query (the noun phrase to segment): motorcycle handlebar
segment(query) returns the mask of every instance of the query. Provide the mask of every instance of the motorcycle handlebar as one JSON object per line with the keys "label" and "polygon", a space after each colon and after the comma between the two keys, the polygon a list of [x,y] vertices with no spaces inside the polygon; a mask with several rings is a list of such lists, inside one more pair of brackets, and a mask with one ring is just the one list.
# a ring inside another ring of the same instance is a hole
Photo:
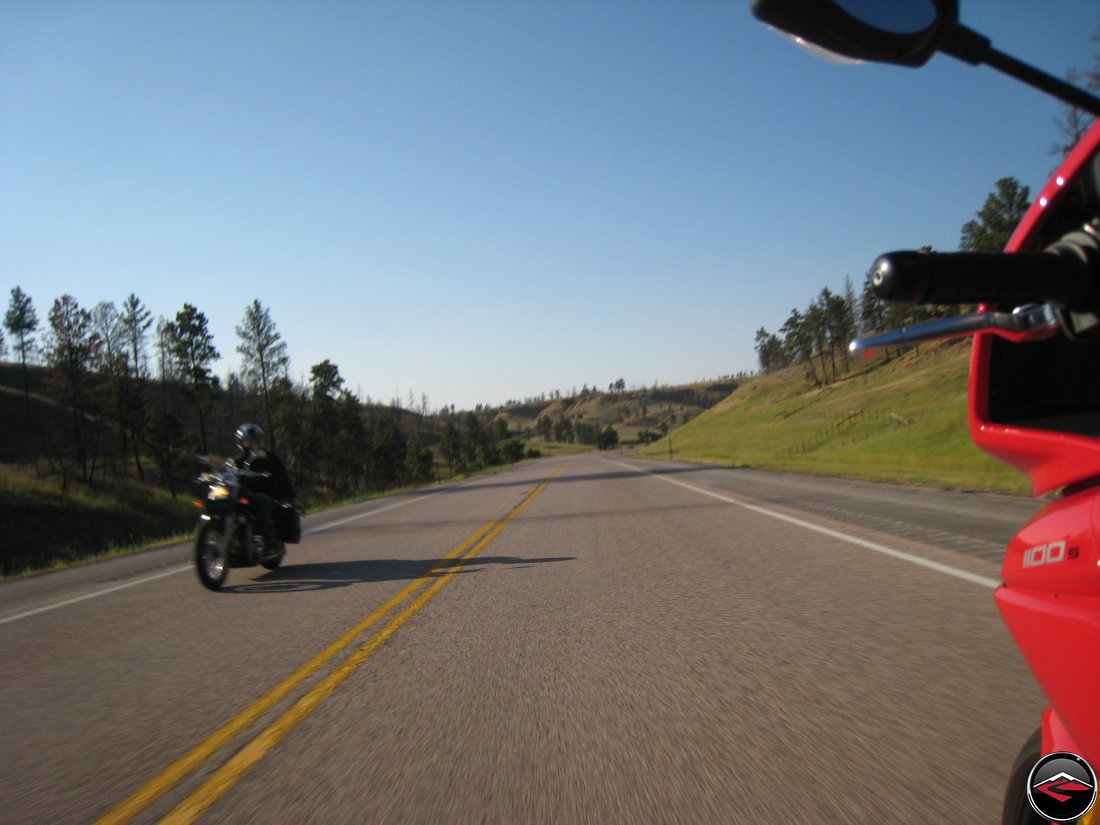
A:
{"label": "motorcycle handlebar", "polygon": [[888,253],[879,257],[872,266],[871,278],[873,291],[880,299],[921,304],[971,304],[986,303],[1011,306],[1052,302],[1075,308],[1084,306],[1094,293],[1097,276],[1087,251],[1076,243],[1059,243],[1042,252],[1020,253],[944,253],[903,251]]}
{"label": "motorcycle handlebar", "polygon": [[271,478],[271,472],[254,472],[246,468],[225,467],[221,473],[202,473],[195,480],[202,483],[217,482],[223,481],[231,476],[235,476],[238,478]]}

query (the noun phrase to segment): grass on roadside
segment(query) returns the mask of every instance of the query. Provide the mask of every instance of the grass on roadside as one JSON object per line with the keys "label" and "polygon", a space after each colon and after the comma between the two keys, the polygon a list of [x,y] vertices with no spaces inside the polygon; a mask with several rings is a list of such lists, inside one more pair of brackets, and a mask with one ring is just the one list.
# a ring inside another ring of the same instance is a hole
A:
{"label": "grass on roadside", "polygon": [[[899,483],[1023,493],[1029,489],[1026,477],[986,455],[972,444],[968,427],[966,402],[969,346],[958,344],[923,348],[920,354],[909,353],[888,363],[879,362],[856,369],[844,379],[826,387],[817,387],[804,376],[804,368],[798,367],[748,381],[723,402],[670,434],[674,457],[761,468]],[[668,437],[642,450],[645,455],[669,457]]]}
{"label": "grass on roadside", "polygon": [[44,569],[51,569],[99,557],[121,554],[189,531],[195,517],[188,498],[173,499],[163,491],[136,483],[77,485],[67,494],[62,494],[53,479],[38,478],[32,468],[19,465],[0,465],[0,520],[8,537],[0,554],[0,577],[4,578]]}

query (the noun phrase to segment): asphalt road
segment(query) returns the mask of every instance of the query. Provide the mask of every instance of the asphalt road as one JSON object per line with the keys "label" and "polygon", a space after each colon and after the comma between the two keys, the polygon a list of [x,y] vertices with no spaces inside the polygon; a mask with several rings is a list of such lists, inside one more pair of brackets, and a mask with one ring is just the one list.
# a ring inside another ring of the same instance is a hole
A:
{"label": "asphalt road", "polygon": [[280,571],[234,570],[221,593],[206,592],[187,565],[188,547],[178,547],[0,585],[0,822],[419,823],[864,823],[997,822],[1007,772],[1020,745],[1038,723],[1043,700],[991,602],[1003,546],[1037,504],[1008,497],[945,493],[592,455],[545,460],[453,487],[385,499],[310,517],[303,540]]}

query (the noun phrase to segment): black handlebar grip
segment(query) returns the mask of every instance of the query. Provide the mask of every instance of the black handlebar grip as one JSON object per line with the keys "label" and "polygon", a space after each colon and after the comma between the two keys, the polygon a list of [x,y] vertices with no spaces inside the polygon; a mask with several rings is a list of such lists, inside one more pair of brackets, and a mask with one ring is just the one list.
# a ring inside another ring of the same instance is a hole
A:
{"label": "black handlebar grip", "polygon": [[1016,253],[943,253],[904,251],[888,253],[879,257],[872,266],[871,277],[873,291],[880,299],[921,304],[957,304],[986,303],[1010,306],[1050,302],[1062,303],[1072,308],[1081,306],[1091,295],[1096,277],[1087,255],[1076,244],[1056,244],[1044,252]]}

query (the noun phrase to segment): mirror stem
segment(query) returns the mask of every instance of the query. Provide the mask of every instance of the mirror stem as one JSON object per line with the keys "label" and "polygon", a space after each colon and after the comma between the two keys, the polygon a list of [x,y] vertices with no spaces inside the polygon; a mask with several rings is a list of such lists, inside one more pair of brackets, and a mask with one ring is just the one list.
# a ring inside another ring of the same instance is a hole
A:
{"label": "mirror stem", "polygon": [[962,25],[957,25],[940,47],[940,51],[972,65],[979,65],[983,63],[1064,101],[1095,116],[1100,117],[1100,98],[992,48],[990,40]]}

